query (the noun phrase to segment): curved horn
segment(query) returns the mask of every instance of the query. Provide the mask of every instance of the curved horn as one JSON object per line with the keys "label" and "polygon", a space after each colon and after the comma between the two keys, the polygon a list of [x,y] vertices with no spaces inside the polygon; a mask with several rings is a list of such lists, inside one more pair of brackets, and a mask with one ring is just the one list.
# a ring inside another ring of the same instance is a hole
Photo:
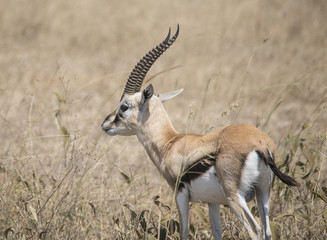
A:
{"label": "curved horn", "polygon": [[165,40],[150,51],[138,62],[134,68],[129,76],[125,86],[124,92],[123,93],[121,99],[121,101],[125,94],[133,94],[139,91],[140,91],[143,81],[147,73],[156,60],[161,56],[163,52],[169,48],[174,42],[178,36],[179,32],[179,25],[177,25],[177,29],[175,34],[170,40],[170,36],[171,30],[169,27],[169,31],[168,35]]}

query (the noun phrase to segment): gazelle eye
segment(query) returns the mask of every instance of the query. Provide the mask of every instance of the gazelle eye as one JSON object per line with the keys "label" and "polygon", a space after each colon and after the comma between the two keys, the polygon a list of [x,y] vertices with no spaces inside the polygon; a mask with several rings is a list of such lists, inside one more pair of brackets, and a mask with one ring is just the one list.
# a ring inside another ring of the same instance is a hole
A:
{"label": "gazelle eye", "polygon": [[127,110],[128,110],[128,106],[126,105],[122,105],[120,109],[124,112]]}

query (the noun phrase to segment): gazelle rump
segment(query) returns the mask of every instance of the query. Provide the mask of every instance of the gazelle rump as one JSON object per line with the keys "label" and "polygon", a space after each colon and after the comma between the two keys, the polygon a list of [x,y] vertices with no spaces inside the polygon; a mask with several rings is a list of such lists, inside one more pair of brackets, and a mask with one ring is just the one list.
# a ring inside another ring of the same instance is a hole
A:
{"label": "gazelle rump", "polygon": [[251,200],[256,196],[265,240],[271,238],[271,231],[269,225],[269,196],[273,173],[285,183],[292,186],[298,185],[295,180],[281,172],[274,163],[275,144],[267,135],[255,127],[249,124],[239,125],[232,125],[204,135],[186,134],[180,134],[174,128],[164,108],[162,103],[178,95],[182,90],[172,92],[159,95],[155,95],[151,84],[140,93],[141,86],[147,72],[155,61],[165,50],[171,46],[178,36],[179,26],[176,34],[170,39],[170,30],[166,39],[142,58],[133,70],[127,82],[118,108],[109,115],[102,124],[102,128],[108,135],[136,135],[152,161],[174,191],[180,220],[180,239],[187,239],[188,229],[189,202],[199,202],[208,204],[212,232],[214,239],[222,239],[222,232],[220,224],[220,204],[228,205],[237,217],[244,225],[252,239],[260,239],[261,229],[248,208],[246,202]]}

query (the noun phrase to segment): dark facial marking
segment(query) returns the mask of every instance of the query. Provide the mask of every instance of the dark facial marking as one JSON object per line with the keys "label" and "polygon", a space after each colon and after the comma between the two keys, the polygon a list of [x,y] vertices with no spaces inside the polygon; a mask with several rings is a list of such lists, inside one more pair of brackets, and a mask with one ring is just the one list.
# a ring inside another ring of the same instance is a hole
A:
{"label": "dark facial marking", "polygon": [[122,105],[120,109],[121,109],[122,112],[126,112],[124,111],[128,110],[128,106],[126,105]]}

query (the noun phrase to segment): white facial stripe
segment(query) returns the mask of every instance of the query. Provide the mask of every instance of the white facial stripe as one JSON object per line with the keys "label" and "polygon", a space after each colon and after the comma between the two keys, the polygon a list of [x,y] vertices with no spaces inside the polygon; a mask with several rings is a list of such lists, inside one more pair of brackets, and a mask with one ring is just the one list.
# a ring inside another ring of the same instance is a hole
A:
{"label": "white facial stripe", "polygon": [[112,115],[109,119],[109,122],[112,123],[113,123],[116,117],[116,115]]}

